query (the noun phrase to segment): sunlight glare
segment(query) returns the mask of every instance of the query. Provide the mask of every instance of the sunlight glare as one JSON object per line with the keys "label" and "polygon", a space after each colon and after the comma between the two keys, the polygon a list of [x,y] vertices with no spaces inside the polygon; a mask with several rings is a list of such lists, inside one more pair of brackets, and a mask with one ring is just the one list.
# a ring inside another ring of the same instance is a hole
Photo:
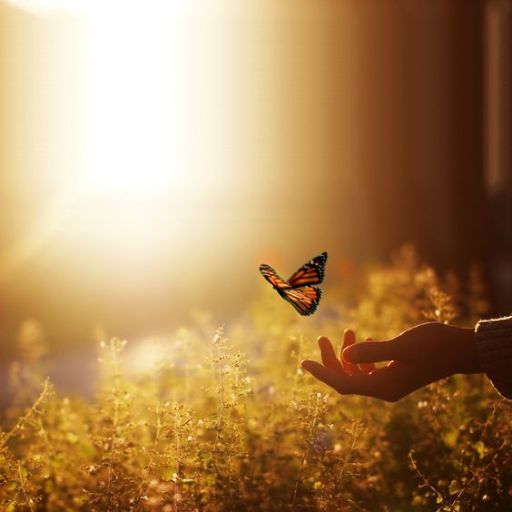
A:
{"label": "sunlight glare", "polygon": [[123,16],[109,16],[105,12],[90,19],[88,49],[88,102],[87,115],[89,120],[87,132],[88,148],[87,180],[90,187],[133,194],[158,191],[167,184],[166,140],[167,136],[165,119],[167,94],[165,60],[166,55],[165,26],[164,19],[153,13],[128,10]]}
{"label": "sunlight glare", "polygon": [[66,124],[52,126],[53,118],[60,119],[59,108],[66,109],[66,117],[76,121],[76,126],[69,126],[69,136],[76,144],[77,152],[50,162],[51,168],[41,170],[47,177],[46,208],[0,262],[0,280],[14,272],[16,268],[45,251],[63,256],[62,272],[75,277],[83,267],[104,279],[147,280],[151,270],[161,278],[163,261],[166,269],[170,262],[206,243],[220,248],[224,243],[218,235],[227,218],[226,198],[238,201],[242,175],[239,164],[243,147],[238,119],[240,102],[237,94],[240,84],[235,63],[238,54],[225,28],[230,26],[232,11],[228,0],[209,2],[205,0],[134,1],[104,0],[11,0],[10,4],[44,20],[37,20],[43,26],[76,26],[71,53],[64,45],[57,46],[48,34],[48,46],[55,47],[51,69],[66,65],[73,58],[73,75],[63,67],[62,80],[68,80],[77,104],[48,103],[44,113],[50,129],[66,145]]}

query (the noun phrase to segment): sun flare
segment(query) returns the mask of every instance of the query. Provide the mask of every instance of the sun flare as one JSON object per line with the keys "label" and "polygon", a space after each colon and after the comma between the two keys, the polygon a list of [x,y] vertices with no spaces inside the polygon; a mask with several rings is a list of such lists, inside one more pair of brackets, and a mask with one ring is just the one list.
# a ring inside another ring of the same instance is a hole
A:
{"label": "sun flare", "polygon": [[[47,69],[57,69],[70,59],[73,63],[73,78],[63,73],[41,92],[41,98],[53,94],[57,84],[69,82],[70,93],[75,99],[70,108],[56,93],[54,102],[41,101],[49,135],[67,146],[52,160],[38,162],[42,184],[46,187],[45,203],[35,220],[0,258],[0,280],[46,250],[57,254],[66,253],[64,268],[72,275],[101,246],[104,253],[119,254],[114,267],[104,259],[95,268],[104,267],[105,275],[121,266],[141,268],[156,254],[174,254],[209,238],[211,219],[223,215],[223,204],[213,200],[220,193],[234,194],[237,186],[236,175],[240,131],[234,124],[234,81],[229,70],[231,50],[223,36],[224,26],[215,21],[222,10],[223,0],[213,5],[203,0],[148,1],[12,0],[8,2],[43,26],[54,24],[74,26],[72,60],[69,48],[51,42],[40,58]],[[58,124],[59,115],[68,122]]]}
{"label": "sun flare", "polygon": [[166,43],[165,39],[166,25],[163,19],[147,11],[143,17],[137,12],[128,12],[122,19],[107,12],[90,18],[87,45],[87,160],[86,177],[90,185],[137,196],[141,192],[158,190],[164,185],[167,174],[166,149],[172,127],[166,125],[166,105],[168,92],[165,62]]}

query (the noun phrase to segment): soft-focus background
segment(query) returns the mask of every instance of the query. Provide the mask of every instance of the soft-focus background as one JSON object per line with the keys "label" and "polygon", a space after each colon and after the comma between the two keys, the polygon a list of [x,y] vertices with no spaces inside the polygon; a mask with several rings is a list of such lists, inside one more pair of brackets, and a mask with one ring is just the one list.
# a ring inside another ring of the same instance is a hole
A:
{"label": "soft-focus background", "polygon": [[231,1],[105,2],[0,0],[0,359],[7,360],[24,321],[31,319],[44,330],[48,345],[67,357],[96,343],[98,337],[114,334],[133,339],[162,332],[185,321],[191,310],[210,310],[222,324],[258,293],[272,292],[256,271],[260,262],[270,263],[286,276],[309,258],[327,249],[330,256],[326,285],[333,284],[359,262],[382,259],[403,242],[412,242],[424,258],[440,270],[453,269],[464,275],[472,263],[479,263],[487,274],[494,313],[507,313],[512,309],[511,2],[456,0]]}
{"label": "soft-focus background", "polygon": [[[342,329],[352,327],[360,338],[386,339],[408,327],[430,319],[471,328],[481,316],[512,313],[512,0],[0,0],[0,510],[5,511],[280,511],[467,511],[512,511],[512,403],[500,397],[485,375],[458,375],[426,387],[393,404],[366,397],[339,395],[300,369],[303,358],[318,358],[317,335],[327,335],[339,349]],[[270,263],[285,277],[321,251],[329,251],[322,303],[313,317],[300,317],[258,273],[259,263]]]}

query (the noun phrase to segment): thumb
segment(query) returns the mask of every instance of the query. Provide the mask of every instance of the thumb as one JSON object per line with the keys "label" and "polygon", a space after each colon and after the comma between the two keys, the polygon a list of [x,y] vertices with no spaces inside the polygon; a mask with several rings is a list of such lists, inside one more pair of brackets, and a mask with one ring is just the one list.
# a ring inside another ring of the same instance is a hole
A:
{"label": "thumb", "polygon": [[399,343],[395,340],[390,340],[388,341],[371,341],[354,344],[349,346],[343,350],[343,358],[350,362],[355,364],[370,363],[400,359],[401,352]]}

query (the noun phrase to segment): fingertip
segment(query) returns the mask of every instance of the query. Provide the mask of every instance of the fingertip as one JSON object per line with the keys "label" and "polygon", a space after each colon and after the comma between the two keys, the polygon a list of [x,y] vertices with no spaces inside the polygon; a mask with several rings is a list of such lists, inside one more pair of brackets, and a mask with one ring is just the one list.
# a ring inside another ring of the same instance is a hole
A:
{"label": "fingertip", "polygon": [[356,338],[355,333],[352,329],[348,328],[344,330],[343,337],[343,341],[344,345],[347,345],[355,343]]}
{"label": "fingertip", "polygon": [[343,349],[342,354],[343,359],[344,359],[351,363],[359,363],[358,359],[359,347],[356,345],[350,345]]}
{"label": "fingertip", "polygon": [[306,370],[309,371],[310,371],[312,363],[314,363],[313,361],[309,360],[305,360],[301,361],[301,367]]}
{"label": "fingertip", "polygon": [[302,366],[308,370],[315,369],[315,370],[320,367],[323,368],[324,368],[324,366],[321,362],[313,360],[308,360],[303,360],[302,362]]}
{"label": "fingertip", "polygon": [[327,347],[330,345],[330,341],[327,337],[323,336],[321,336],[317,339],[318,345],[321,347],[319,348]]}
{"label": "fingertip", "polygon": [[329,371],[323,365],[315,361],[311,360],[304,360],[301,364],[302,368],[312,375],[316,378],[321,378],[319,379],[324,380],[324,373]]}

